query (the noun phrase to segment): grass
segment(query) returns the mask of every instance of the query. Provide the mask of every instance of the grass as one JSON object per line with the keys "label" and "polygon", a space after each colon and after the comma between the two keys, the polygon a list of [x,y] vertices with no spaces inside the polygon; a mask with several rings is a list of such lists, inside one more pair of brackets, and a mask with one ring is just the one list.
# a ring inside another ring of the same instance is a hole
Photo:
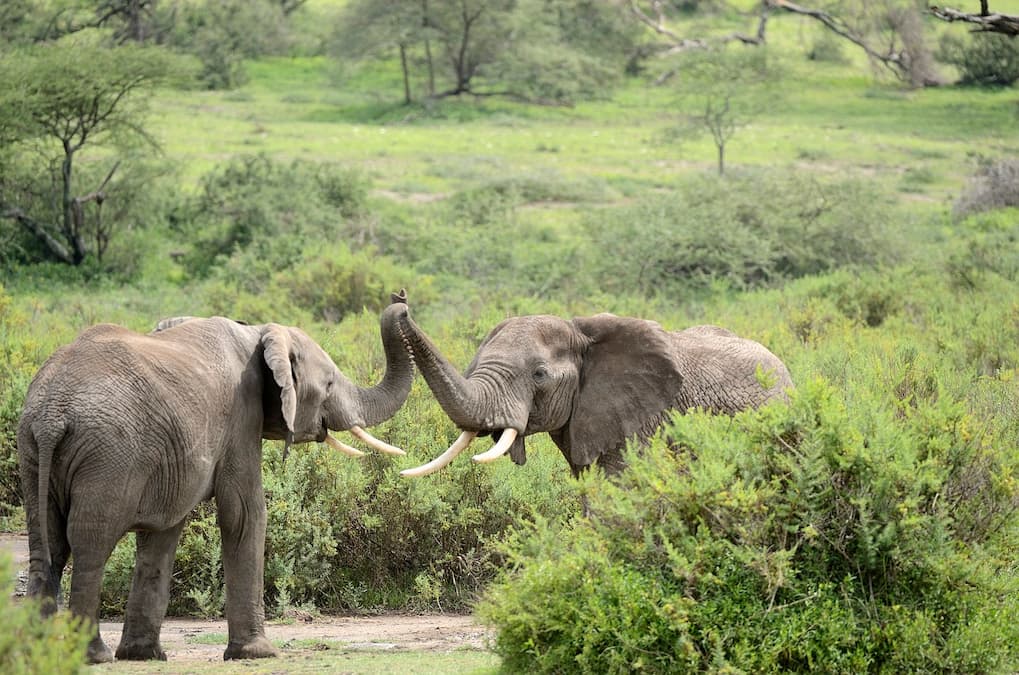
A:
{"label": "grass", "polygon": [[[665,187],[681,175],[714,168],[714,147],[704,137],[678,145],[663,142],[664,130],[675,122],[676,95],[667,87],[654,88],[641,81],[630,81],[608,101],[586,102],[569,109],[530,107],[506,101],[447,100],[428,106],[401,106],[398,85],[381,65],[337,83],[331,76],[336,66],[325,57],[274,59],[250,64],[251,83],[238,92],[168,92],[159,99],[155,131],[170,158],[182,163],[185,181],[192,181],[229,156],[262,152],[278,157],[347,163],[370,171],[379,191],[445,194],[501,175],[554,172],[573,178]],[[909,194],[942,201],[956,194],[972,171],[976,155],[998,157],[1019,153],[1019,138],[1013,132],[1018,110],[1015,89],[984,90],[950,87],[908,91],[843,66],[806,64],[799,53],[785,56],[779,66],[787,75],[773,93],[778,102],[737,132],[728,149],[730,167],[800,164],[820,173],[857,174],[895,180],[908,170],[924,169],[930,179],[910,184]]]}

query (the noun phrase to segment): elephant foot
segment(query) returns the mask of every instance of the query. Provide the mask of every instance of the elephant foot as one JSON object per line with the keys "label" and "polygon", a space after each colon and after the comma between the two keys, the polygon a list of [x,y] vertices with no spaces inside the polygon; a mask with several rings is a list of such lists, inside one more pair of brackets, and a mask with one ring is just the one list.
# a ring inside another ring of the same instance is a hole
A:
{"label": "elephant foot", "polygon": [[158,641],[144,640],[139,639],[128,641],[122,640],[116,651],[116,656],[117,660],[129,660],[133,661],[156,660],[167,661],[167,656],[165,652],[161,647]]}
{"label": "elephant foot", "polygon": [[242,644],[231,642],[224,653],[224,660],[268,658],[279,656],[279,652],[270,642],[265,636],[257,636],[250,641]]}
{"label": "elephant foot", "polygon": [[114,654],[106,645],[100,637],[96,636],[90,642],[87,649],[86,656],[87,661],[91,664],[108,663],[114,661]]}

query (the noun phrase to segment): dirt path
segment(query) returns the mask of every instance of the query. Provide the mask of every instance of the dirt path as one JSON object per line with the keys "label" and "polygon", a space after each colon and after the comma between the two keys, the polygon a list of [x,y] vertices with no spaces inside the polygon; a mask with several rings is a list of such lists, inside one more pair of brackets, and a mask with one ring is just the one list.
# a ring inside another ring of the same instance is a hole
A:
{"label": "dirt path", "polygon": [[[463,648],[485,649],[488,632],[468,615],[446,614],[389,614],[373,616],[323,616],[319,617],[303,616],[285,623],[275,622],[268,624],[266,632],[270,640],[312,648],[314,643],[341,643],[348,649],[447,651]],[[183,618],[168,618],[163,625],[160,641],[170,660],[177,662],[221,662],[227,631],[226,620],[206,620]],[[12,555],[18,575],[16,595],[23,594],[28,558],[27,536],[0,533],[0,550]],[[119,643],[122,622],[101,622],[100,630],[105,642],[113,649]]]}

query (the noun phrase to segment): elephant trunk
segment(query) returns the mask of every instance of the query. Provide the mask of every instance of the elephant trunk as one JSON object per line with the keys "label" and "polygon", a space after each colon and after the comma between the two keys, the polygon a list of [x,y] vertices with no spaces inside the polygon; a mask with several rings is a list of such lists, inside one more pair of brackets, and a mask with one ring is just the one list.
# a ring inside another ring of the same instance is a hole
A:
{"label": "elephant trunk", "polygon": [[431,340],[418,327],[405,309],[399,319],[398,326],[401,336],[412,355],[416,364],[446,415],[461,429],[472,431],[483,431],[487,426],[482,419],[478,419],[477,411],[486,409],[482,403],[483,397],[476,383],[464,377],[441,353]]}
{"label": "elephant trunk", "polygon": [[383,311],[380,321],[380,328],[386,361],[386,371],[381,381],[374,386],[366,388],[358,388],[359,399],[361,403],[361,426],[374,426],[392,417],[404,403],[410,391],[413,380],[414,365],[400,335],[398,326],[399,316],[406,313],[407,305],[402,302],[394,302]]}

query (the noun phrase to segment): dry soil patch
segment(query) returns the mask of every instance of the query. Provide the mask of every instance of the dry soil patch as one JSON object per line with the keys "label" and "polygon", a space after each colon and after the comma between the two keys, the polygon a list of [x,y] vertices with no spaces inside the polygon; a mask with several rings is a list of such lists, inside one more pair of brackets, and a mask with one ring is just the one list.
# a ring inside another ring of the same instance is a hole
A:
{"label": "dry soil patch", "polygon": [[[284,622],[271,622],[265,630],[269,639],[277,643],[282,642],[285,650],[291,645],[296,649],[314,649],[314,643],[341,644],[348,649],[447,651],[463,648],[485,649],[488,632],[469,615],[449,614],[406,614],[389,613],[369,616],[299,616]],[[221,662],[227,628],[225,620],[210,620],[183,618],[167,618],[162,626],[161,643],[171,663]],[[0,550],[12,555],[18,575],[16,594],[23,594],[25,573],[28,563],[27,535],[0,533]],[[114,650],[119,641],[123,623],[116,621],[103,621],[99,627],[104,641]]]}

